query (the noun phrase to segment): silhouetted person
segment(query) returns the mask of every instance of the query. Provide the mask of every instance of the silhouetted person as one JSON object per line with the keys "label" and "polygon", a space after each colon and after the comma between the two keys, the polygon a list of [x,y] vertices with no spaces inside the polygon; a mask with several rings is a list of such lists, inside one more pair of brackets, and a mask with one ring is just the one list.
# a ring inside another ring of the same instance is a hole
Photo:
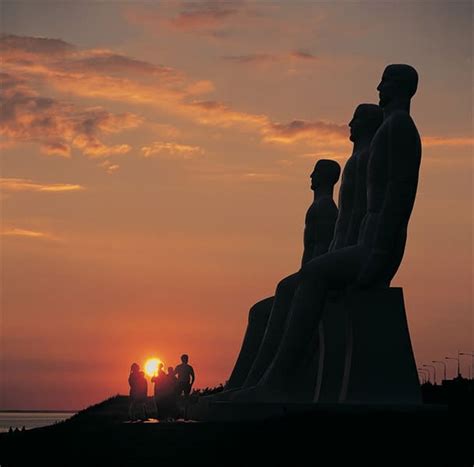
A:
{"label": "silhouetted person", "polygon": [[194,371],[192,366],[188,364],[189,357],[185,353],[181,357],[181,363],[175,368],[174,372],[177,376],[176,388],[178,396],[181,396],[183,393],[186,398],[190,394],[192,386],[195,380],[195,376]]}
{"label": "silhouetted person", "polygon": [[162,409],[161,412],[163,417],[168,420],[176,418],[177,410],[177,381],[174,368],[172,367],[168,367],[164,382],[162,393],[161,401],[161,405]]}
{"label": "silhouetted person", "polygon": [[166,384],[166,374],[163,369],[164,367],[163,363],[159,362],[156,374],[151,378],[151,382],[154,383],[154,398],[155,406],[157,413],[159,419],[161,416],[161,410],[163,394],[164,388]]}
{"label": "silhouetted person", "polygon": [[145,407],[147,400],[147,381],[145,377],[144,372],[140,370],[140,366],[136,363],[132,363],[128,381],[130,388],[130,394],[129,417],[132,420],[137,420],[135,415],[138,410],[141,415],[140,419],[146,419],[146,407]]}
{"label": "silhouetted person", "polygon": [[416,92],[418,80],[417,72],[409,65],[389,65],[384,72],[378,88],[384,121],[372,140],[367,168],[367,210],[361,224],[356,245],[329,252],[304,264],[300,272],[301,280],[294,297],[285,334],[270,367],[261,380],[261,388],[256,393],[258,398],[270,399],[278,393],[278,398],[284,399],[288,392],[286,380],[297,362],[303,358],[319,323],[329,289],[388,287],[400,264],[405,246],[408,222],[414,205],[421,159],[421,141],[416,127],[410,116],[410,99]]}

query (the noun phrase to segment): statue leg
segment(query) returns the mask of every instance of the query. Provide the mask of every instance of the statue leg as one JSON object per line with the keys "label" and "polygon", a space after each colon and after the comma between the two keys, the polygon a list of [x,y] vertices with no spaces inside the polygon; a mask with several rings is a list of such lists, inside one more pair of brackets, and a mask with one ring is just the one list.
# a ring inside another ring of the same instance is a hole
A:
{"label": "statue leg", "polygon": [[269,318],[274,300],[274,297],[270,297],[256,303],[251,308],[249,312],[248,325],[239,355],[231,375],[226,385],[225,390],[229,390],[236,389],[242,386],[257,355]]}
{"label": "statue leg", "polygon": [[280,281],[276,289],[275,296],[271,312],[261,344],[257,355],[243,386],[248,387],[254,386],[258,383],[270,364],[274,355],[278,348],[283,334],[289,311],[292,299],[298,283],[298,274],[293,274]]}
{"label": "statue leg", "polygon": [[268,369],[262,378],[261,383],[265,388],[260,394],[289,395],[304,392],[309,388],[301,388],[301,382],[310,379],[301,377],[298,373],[301,367],[301,362],[308,358],[308,352],[312,345],[322,314],[329,288],[342,288],[356,281],[362,262],[367,255],[365,248],[358,246],[354,246],[331,252],[313,259],[302,269],[301,278],[293,298],[286,328],[281,343],[275,356]]}

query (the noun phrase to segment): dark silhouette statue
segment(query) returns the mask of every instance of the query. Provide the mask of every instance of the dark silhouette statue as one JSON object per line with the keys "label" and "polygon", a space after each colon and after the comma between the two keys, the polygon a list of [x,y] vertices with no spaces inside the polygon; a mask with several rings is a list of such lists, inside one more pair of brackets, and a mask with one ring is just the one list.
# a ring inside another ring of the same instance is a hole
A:
{"label": "dark silhouette statue", "polygon": [[[281,280],[276,289],[275,296],[263,300],[254,305],[249,312],[249,322],[240,353],[233,371],[226,387],[226,391],[257,382],[268,366],[282,336],[290,304],[297,285],[297,272]],[[304,246],[302,258],[302,264],[327,251],[333,237],[338,211],[333,199],[333,189],[340,176],[340,167],[337,162],[322,159],[317,162],[310,176],[312,189],[314,193],[313,201],[306,213],[303,239]],[[217,398],[226,397],[224,393]]]}
{"label": "dark silhouette statue", "polygon": [[254,394],[257,400],[286,400],[291,393],[292,371],[305,356],[317,331],[330,290],[342,290],[346,292],[370,291],[388,287],[402,260],[407,234],[408,222],[414,205],[421,159],[421,141],[416,127],[410,115],[410,101],[417,89],[418,75],[413,67],[406,65],[390,65],[385,70],[378,88],[384,119],[371,144],[367,168],[367,208],[361,223],[356,244],[332,251],[312,259],[303,265],[299,273],[298,286],[293,299],[285,332],[277,351]]}
{"label": "dark silhouette statue", "polygon": [[[354,143],[352,155],[345,164],[339,196],[339,210],[333,236],[329,234],[314,252],[310,241],[312,233],[318,239],[317,234],[318,230],[317,215],[312,228],[305,231],[305,248],[302,261],[303,265],[313,258],[329,250],[333,250],[356,243],[359,227],[366,210],[366,176],[367,164],[370,142],[382,122],[383,114],[379,106],[372,104],[361,104],[356,109],[353,117],[349,123],[350,131],[350,139]],[[276,297],[280,296],[280,301],[275,303],[272,312],[274,331],[266,333],[260,348],[259,354],[243,387],[251,387],[258,383],[271,362],[272,358],[277,350],[281,340],[294,293],[298,282],[298,274],[294,274],[280,282],[277,288]],[[312,345],[311,350],[294,370],[298,373],[298,377],[292,380],[298,384],[293,384],[293,388],[300,386],[297,392],[304,391],[306,398],[311,398],[316,378],[315,355],[317,348],[317,342]],[[328,237],[332,237],[332,242],[328,246]],[[241,355],[245,348],[246,340],[244,340]],[[250,324],[247,333],[251,329]]]}

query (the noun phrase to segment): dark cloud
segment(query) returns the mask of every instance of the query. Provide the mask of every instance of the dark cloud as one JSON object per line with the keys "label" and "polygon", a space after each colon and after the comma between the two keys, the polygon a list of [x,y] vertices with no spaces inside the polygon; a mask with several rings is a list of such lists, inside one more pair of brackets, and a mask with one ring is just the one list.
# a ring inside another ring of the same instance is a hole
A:
{"label": "dark cloud", "polygon": [[279,57],[275,55],[269,54],[250,54],[246,55],[228,56],[221,57],[225,60],[238,63],[245,64],[259,64],[273,62],[278,61]]}
{"label": "dark cloud", "polygon": [[297,60],[302,61],[314,61],[318,58],[310,53],[302,51],[293,51],[289,53],[275,54],[264,53],[258,54],[247,54],[231,56],[223,56],[222,59],[224,60],[242,64],[263,64],[280,62],[283,63]]}
{"label": "dark cloud", "polygon": [[201,1],[199,2],[184,2],[183,7],[177,16],[170,20],[170,24],[177,29],[189,31],[204,29],[213,29],[218,28],[224,24],[227,19],[239,13],[239,8],[245,3],[241,1]]}
{"label": "dark cloud", "polygon": [[76,50],[74,46],[60,39],[56,39],[37,37],[20,36],[5,34],[0,34],[0,52],[7,50],[17,50],[32,54],[51,55],[62,55],[70,53]]}

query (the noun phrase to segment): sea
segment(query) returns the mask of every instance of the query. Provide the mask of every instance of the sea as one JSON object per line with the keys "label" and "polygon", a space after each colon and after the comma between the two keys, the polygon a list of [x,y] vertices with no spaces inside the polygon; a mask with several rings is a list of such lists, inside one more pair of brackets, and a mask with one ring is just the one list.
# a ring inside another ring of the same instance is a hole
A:
{"label": "sea", "polygon": [[73,416],[75,412],[51,412],[31,411],[32,412],[23,411],[19,412],[9,411],[7,412],[0,412],[0,433],[4,432],[8,432],[11,426],[14,430],[17,428],[21,430],[24,426],[26,430],[55,424],[56,423],[67,419]]}

